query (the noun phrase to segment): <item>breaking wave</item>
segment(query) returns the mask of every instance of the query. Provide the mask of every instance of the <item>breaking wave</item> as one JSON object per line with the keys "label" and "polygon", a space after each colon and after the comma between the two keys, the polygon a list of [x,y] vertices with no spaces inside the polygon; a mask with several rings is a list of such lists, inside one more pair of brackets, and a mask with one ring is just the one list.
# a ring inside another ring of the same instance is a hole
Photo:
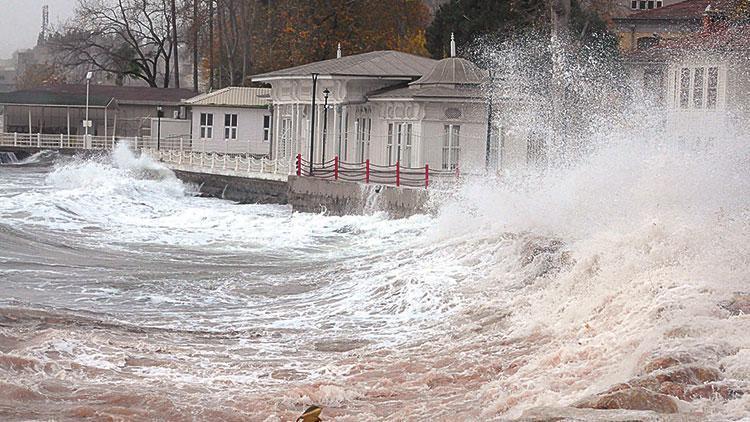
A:
{"label": "breaking wave", "polygon": [[[111,156],[56,161],[53,167],[32,172],[11,168],[0,169],[0,274],[0,414],[13,420],[86,417],[290,420],[311,403],[324,405],[326,417],[337,420],[486,420],[518,417],[533,408],[553,408],[552,415],[624,383],[649,387],[648,369],[656,359],[674,359],[710,374],[711,385],[728,394],[695,398],[693,383],[678,383],[683,393],[670,396],[688,418],[739,419],[750,415],[749,320],[735,304],[738,292],[747,292],[750,222],[750,151],[746,143],[726,143],[704,152],[630,143],[608,144],[575,166],[505,178],[489,188],[486,180],[469,180],[441,204],[438,214],[391,221],[382,215],[336,217],[295,213],[283,206],[240,205],[196,196],[164,167],[121,146]],[[580,409],[579,418],[594,419],[600,414]]]}

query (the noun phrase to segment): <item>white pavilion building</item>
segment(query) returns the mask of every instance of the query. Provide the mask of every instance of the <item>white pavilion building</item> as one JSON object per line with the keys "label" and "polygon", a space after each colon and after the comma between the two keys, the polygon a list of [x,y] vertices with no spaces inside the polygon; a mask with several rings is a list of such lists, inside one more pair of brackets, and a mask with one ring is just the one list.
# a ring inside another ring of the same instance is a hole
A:
{"label": "white pavilion building", "polygon": [[486,73],[470,61],[453,56],[440,61],[395,51],[378,51],[342,57],[340,51],[337,58],[253,76],[252,81],[270,84],[274,126],[271,154],[274,158],[288,157],[291,161],[298,154],[309,161],[312,108],[312,91],[315,77],[315,114],[313,155],[315,164],[338,156],[342,162],[359,163],[370,160],[371,164],[385,166],[399,164],[403,167],[422,167],[426,164],[437,170],[481,170],[485,168],[487,149],[487,104],[481,85],[486,81]]}

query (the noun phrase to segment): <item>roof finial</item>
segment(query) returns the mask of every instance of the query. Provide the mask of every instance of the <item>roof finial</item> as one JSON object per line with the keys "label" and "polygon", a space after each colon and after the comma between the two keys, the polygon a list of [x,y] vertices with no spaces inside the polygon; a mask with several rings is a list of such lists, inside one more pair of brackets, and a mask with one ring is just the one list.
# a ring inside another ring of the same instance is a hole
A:
{"label": "roof finial", "polygon": [[450,54],[451,57],[455,57],[456,55],[456,46],[455,41],[454,34],[452,31],[451,35]]}
{"label": "roof finial", "polygon": [[336,56],[337,58],[341,58],[342,56],[341,44],[339,41],[337,48],[337,52]]}

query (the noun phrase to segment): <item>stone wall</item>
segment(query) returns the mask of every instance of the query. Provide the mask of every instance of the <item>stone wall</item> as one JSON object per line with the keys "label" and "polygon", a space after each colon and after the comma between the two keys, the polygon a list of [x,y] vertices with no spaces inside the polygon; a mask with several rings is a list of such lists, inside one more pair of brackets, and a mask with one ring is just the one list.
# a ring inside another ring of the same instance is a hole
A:
{"label": "stone wall", "polygon": [[313,178],[290,176],[288,182],[272,180],[200,173],[174,169],[176,176],[183,181],[195,185],[203,195],[245,203],[276,204],[289,204],[297,212],[325,213],[329,215],[366,214],[377,212],[385,212],[396,219],[416,214],[427,212],[427,191],[421,189],[401,188],[372,185],[363,185],[358,183],[338,181],[331,181]]}

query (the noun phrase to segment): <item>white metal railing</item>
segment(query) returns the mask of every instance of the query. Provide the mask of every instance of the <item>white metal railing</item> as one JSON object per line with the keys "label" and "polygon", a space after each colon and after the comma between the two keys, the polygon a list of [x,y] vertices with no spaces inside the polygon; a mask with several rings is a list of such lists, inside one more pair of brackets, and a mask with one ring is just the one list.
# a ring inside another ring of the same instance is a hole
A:
{"label": "white metal railing", "polygon": [[116,142],[116,139],[102,136],[94,136],[55,134],[48,134],[10,133],[0,132],[0,146],[17,147],[31,147],[45,149],[63,149],[67,148],[76,149],[92,149],[96,150],[111,149]]}
{"label": "white metal railing", "polygon": [[286,158],[274,160],[263,157],[257,158],[247,154],[227,154],[212,152],[189,151],[174,149],[164,149],[144,148],[143,152],[173,169],[234,176],[286,180],[288,175],[296,171],[291,159]]}
{"label": "white metal railing", "polygon": [[[150,137],[109,137],[89,135],[45,134],[14,133],[0,132],[0,146],[13,147],[27,147],[45,149],[71,149],[94,150],[112,150],[119,141],[128,141],[132,149],[156,148],[157,139]],[[162,139],[159,143],[160,148],[171,149],[183,148],[187,149],[191,148],[191,141],[186,139]]]}

